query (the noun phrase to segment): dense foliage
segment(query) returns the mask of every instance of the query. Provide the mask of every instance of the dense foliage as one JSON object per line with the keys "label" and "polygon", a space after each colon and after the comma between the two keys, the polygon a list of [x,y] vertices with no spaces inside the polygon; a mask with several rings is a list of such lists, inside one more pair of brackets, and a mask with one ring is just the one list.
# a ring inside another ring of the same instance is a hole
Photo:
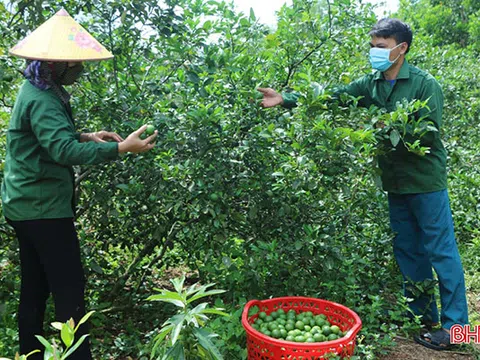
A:
{"label": "dense foliage", "polygon": [[[313,296],[339,302],[357,311],[364,323],[356,353],[363,359],[372,358],[390,347],[395,335],[418,327],[405,318],[406,300],[401,297],[402,280],[392,254],[386,197],[378,186],[375,156],[381,150],[377,138],[383,134],[374,125],[381,115],[377,109],[358,109],[354,98],[344,105],[328,102],[333,89],[371,71],[368,61],[368,30],[376,21],[371,5],[353,0],[298,0],[278,13],[278,27],[273,30],[259,23],[254,14],[238,14],[228,2],[196,0],[141,1],[112,0],[68,1],[25,0],[0,3],[0,177],[5,155],[5,133],[24,63],[7,55],[8,49],[62,6],[115,54],[114,61],[87,64],[87,75],[73,88],[73,106],[79,130],[109,129],[125,135],[145,122],[154,123],[160,134],[155,150],[140,156],[127,155],[111,164],[77,167],[78,227],[88,279],[88,308],[97,311],[93,318],[93,345],[98,359],[149,358],[152,340],[174,309],[146,301],[154,288],[168,284],[167,280],[186,270],[190,282],[214,283],[227,291],[214,305],[228,310],[232,317],[211,319],[211,331],[220,335],[215,344],[227,359],[241,359],[245,357],[245,336],[238,317],[247,299],[289,295]],[[415,28],[414,43],[407,59],[439,79],[445,94],[443,137],[449,152],[449,182],[457,235],[463,253],[472,305],[479,291],[480,199],[479,147],[480,90],[478,1],[403,0],[399,14]],[[17,247],[12,231],[0,218],[0,354],[13,357],[17,344],[15,317],[20,280]],[[255,88],[260,86],[302,93],[299,108],[261,110]],[[475,307],[471,307],[473,321],[478,320]]]}

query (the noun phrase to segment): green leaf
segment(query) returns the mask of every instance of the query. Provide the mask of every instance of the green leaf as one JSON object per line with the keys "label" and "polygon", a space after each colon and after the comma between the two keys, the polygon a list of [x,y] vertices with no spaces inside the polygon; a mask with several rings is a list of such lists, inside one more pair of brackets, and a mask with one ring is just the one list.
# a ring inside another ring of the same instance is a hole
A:
{"label": "green leaf", "polygon": [[172,319],[177,317],[178,318],[177,320],[179,321],[171,322],[175,325],[174,326],[172,333],[172,344],[174,344],[176,343],[178,339],[184,324],[185,320],[185,315],[181,314],[183,315],[179,315],[172,317]]}
{"label": "green leaf", "polygon": [[186,292],[187,298],[191,295],[200,291],[201,291],[202,287],[197,283],[195,283],[188,288]]}
{"label": "green leaf", "polygon": [[208,32],[212,27],[212,21],[208,20],[203,24],[203,29]]}
{"label": "green leaf", "polygon": [[95,272],[98,274],[102,275],[104,272],[102,267],[94,260],[93,259],[90,263],[90,268]]}
{"label": "green leaf", "polygon": [[184,349],[183,345],[179,342],[169,349],[163,357],[162,360],[186,360],[185,357]]}
{"label": "green leaf", "polygon": [[254,22],[256,21],[256,17],[253,9],[251,6],[250,11],[250,19],[253,23]]}
{"label": "green leaf", "polygon": [[250,21],[246,18],[241,18],[240,21],[240,25],[244,27],[249,27],[250,25]]}
{"label": "green leaf", "polygon": [[78,330],[79,326],[83,324],[87,321],[88,321],[88,320],[95,311],[91,311],[89,312],[85,315],[82,318],[77,325],[75,329],[75,333]]}
{"label": "green leaf", "polygon": [[183,289],[183,285],[185,280],[185,275],[182,275],[182,277],[173,279],[170,280],[173,285],[174,285],[175,289],[179,294],[182,293]]}
{"label": "green leaf", "polygon": [[66,323],[62,325],[61,334],[61,338],[66,347],[68,348],[73,344],[74,338],[74,329],[73,329],[69,326],[70,325]]}
{"label": "green leaf", "polygon": [[118,184],[117,183],[116,188],[120,189],[124,191],[129,191],[129,186],[126,184]]}
{"label": "green leaf", "polygon": [[61,331],[64,324],[60,322],[54,322],[50,324],[52,325],[51,326],[57,330]]}
{"label": "green leaf", "polygon": [[193,72],[194,71],[190,71],[188,72],[187,73],[187,78],[192,82],[195,84],[201,83],[200,82],[200,78],[197,73]]}
{"label": "green leaf", "polygon": [[206,309],[202,311],[204,312],[202,313],[209,314],[214,314],[223,316],[228,317],[230,317],[230,314],[224,312],[218,309]]}
{"label": "green leaf", "polygon": [[153,355],[156,353],[156,349],[159,347],[166,337],[172,330],[174,327],[173,323],[161,329],[159,334],[154,338],[154,346],[153,346],[151,354]]}
{"label": "green leaf", "polygon": [[168,327],[170,326],[171,327],[170,331],[173,332],[172,337],[172,345],[176,342],[183,327],[187,316],[186,314],[181,313],[173,316],[167,320],[164,324],[164,325]]}
{"label": "green leaf", "polygon": [[200,303],[202,304],[198,304],[196,307],[189,311],[190,314],[197,314],[202,312],[208,305],[208,303]]}
{"label": "green leaf", "polygon": [[391,131],[390,136],[390,140],[393,147],[396,147],[398,144],[400,140],[400,136],[397,130],[395,130],[395,129]]}
{"label": "green leaf", "polygon": [[174,304],[176,306],[181,308],[185,308],[185,304],[184,300],[179,294],[172,292],[163,292],[165,293],[154,295],[153,295],[147,298],[147,300],[152,301],[160,301]]}
{"label": "green leaf", "polygon": [[223,358],[221,354],[217,348],[210,339],[211,335],[209,332],[204,329],[194,328],[192,331],[194,335],[198,340],[199,344],[205,349],[212,358],[214,360],[223,360]]}
{"label": "green leaf", "polygon": [[53,354],[53,350],[54,351],[52,346],[46,339],[39,335],[35,335],[35,336],[45,348],[45,350],[47,350],[51,353]]}
{"label": "green leaf", "polygon": [[85,334],[76,342],[74,346],[69,349],[67,353],[63,356],[62,356],[60,360],[63,360],[69,357],[85,340],[89,335],[90,334]]}
{"label": "green leaf", "polygon": [[192,302],[204,297],[207,297],[213,295],[221,294],[227,292],[224,290],[212,290],[204,292],[203,292],[191,297],[191,298],[187,300],[187,304],[189,304]]}
{"label": "green leaf", "polygon": [[27,354],[26,357],[28,357],[35,353],[37,353],[41,351],[37,349],[35,350],[34,350]]}

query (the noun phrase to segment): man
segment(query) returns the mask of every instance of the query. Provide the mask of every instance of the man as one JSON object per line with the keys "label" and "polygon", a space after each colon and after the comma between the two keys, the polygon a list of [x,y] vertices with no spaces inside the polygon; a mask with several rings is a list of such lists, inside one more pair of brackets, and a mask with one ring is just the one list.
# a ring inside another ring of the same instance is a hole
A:
{"label": "man", "polygon": [[[421,282],[427,279],[433,279],[432,266],[438,276],[440,288],[442,329],[417,336],[414,340],[425,346],[439,351],[451,347],[449,331],[454,324],[464,325],[468,323],[468,314],[463,270],[454,234],[452,218],[447,190],[446,159],[446,152],[440,139],[440,132],[431,132],[421,140],[425,145],[430,147],[430,153],[422,157],[410,152],[404,147],[399,147],[395,150],[379,157],[379,166],[382,171],[383,189],[388,192],[391,227],[396,234],[393,244],[394,254],[405,281]],[[443,94],[437,81],[429,74],[407,63],[405,56],[409,51],[412,41],[412,31],[408,25],[397,19],[386,18],[379,21],[370,32],[370,63],[376,71],[357,80],[338,91],[336,95],[344,92],[356,97],[362,97],[359,102],[360,106],[368,107],[372,105],[391,111],[395,111],[396,103],[404,99],[428,101],[428,109],[422,109],[418,116],[426,116],[439,130],[442,124]],[[413,313],[422,315],[426,325],[435,326],[439,321],[439,314],[434,297],[425,294],[414,299],[410,306]],[[278,93],[272,89],[259,88],[264,96],[261,106],[268,108],[279,105],[289,108],[295,106],[299,94],[291,93]],[[405,296],[413,298],[412,294],[405,288]]]}

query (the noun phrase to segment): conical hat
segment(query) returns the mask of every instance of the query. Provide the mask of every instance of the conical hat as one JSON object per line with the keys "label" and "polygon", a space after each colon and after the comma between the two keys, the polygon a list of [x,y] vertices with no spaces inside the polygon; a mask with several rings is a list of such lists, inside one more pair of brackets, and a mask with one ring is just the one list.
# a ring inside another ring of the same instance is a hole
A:
{"label": "conical hat", "polygon": [[10,54],[23,58],[35,60],[56,61],[81,61],[110,59],[114,56],[96,40],[63,9],[53,16],[10,50]]}

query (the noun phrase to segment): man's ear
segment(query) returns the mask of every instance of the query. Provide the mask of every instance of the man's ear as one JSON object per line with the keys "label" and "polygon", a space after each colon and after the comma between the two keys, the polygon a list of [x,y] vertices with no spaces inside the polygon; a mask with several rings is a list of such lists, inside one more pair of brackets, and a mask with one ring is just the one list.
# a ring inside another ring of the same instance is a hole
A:
{"label": "man's ear", "polygon": [[407,53],[409,46],[407,42],[404,42],[401,47],[402,51],[403,50],[402,54],[405,55]]}

